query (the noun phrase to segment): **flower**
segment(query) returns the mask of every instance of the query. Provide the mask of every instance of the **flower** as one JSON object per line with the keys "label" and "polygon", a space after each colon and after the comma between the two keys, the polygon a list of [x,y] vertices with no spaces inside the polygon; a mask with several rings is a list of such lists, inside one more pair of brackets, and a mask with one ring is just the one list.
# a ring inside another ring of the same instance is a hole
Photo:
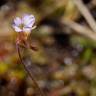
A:
{"label": "flower", "polygon": [[12,26],[16,32],[25,32],[30,33],[32,29],[33,29],[37,26],[33,26],[35,22],[35,17],[33,15],[25,14],[20,18],[21,17],[17,17],[15,18],[13,23]]}

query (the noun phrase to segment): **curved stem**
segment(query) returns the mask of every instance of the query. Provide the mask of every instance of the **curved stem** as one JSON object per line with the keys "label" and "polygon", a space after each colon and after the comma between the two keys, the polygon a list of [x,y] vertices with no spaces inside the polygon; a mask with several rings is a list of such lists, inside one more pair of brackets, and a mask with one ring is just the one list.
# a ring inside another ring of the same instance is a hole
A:
{"label": "curved stem", "polygon": [[20,52],[20,48],[18,44],[16,44],[17,51],[21,62],[24,67],[24,68],[33,81],[39,92],[41,96],[45,96],[45,95],[38,85],[35,79],[34,78],[33,73],[32,75],[32,71],[31,73],[26,67],[26,64],[23,62],[22,57]]}

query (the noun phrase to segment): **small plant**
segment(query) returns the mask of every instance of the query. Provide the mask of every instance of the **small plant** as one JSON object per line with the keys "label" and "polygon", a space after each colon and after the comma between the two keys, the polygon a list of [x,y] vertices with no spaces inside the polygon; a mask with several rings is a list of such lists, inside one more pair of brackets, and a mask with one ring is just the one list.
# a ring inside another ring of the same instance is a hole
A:
{"label": "small plant", "polygon": [[28,39],[27,41],[29,34],[30,36],[31,31],[37,27],[35,26],[33,26],[35,22],[35,17],[32,15],[28,14],[24,14],[20,19],[20,17],[16,17],[13,22],[12,26],[16,33],[17,31],[18,33],[18,35],[16,41],[16,47],[20,60],[26,71],[29,75],[33,81],[35,85],[38,89],[38,91],[39,91],[41,96],[45,96],[43,92],[38,85],[32,73],[31,71],[30,73],[30,71],[27,67],[25,63],[22,58],[20,50],[20,47],[29,48],[35,51],[36,51],[36,49],[33,45],[32,47],[32,44],[29,44]]}

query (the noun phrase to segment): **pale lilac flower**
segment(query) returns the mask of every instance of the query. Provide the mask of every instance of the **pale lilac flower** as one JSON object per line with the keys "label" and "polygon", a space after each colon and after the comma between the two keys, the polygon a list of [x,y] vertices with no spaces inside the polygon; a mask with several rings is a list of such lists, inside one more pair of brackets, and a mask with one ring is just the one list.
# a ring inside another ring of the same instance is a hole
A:
{"label": "pale lilac flower", "polygon": [[35,22],[35,17],[32,15],[27,14],[23,15],[20,19],[20,17],[17,17],[15,18],[12,26],[16,32],[32,32],[30,31],[36,27],[37,26],[33,26]]}

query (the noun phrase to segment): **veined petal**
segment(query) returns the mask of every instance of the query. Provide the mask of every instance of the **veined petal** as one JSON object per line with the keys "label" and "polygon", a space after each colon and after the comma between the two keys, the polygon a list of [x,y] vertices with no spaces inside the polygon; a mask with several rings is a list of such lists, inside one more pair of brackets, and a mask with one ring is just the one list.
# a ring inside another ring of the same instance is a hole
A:
{"label": "veined petal", "polygon": [[12,26],[16,32],[22,32],[22,28],[21,30],[18,26],[12,25]]}
{"label": "veined petal", "polygon": [[31,19],[26,23],[25,27],[32,27],[34,25],[35,21],[35,19]]}
{"label": "veined petal", "polygon": [[22,22],[21,18],[17,17],[14,19],[14,23],[17,27],[18,26],[21,24],[22,24]]}
{"label": "veined petal", "polygon": [[35,17],[32,15],[24,15],[22,19],[22,21],[25,27],[32,27],[35,22]]}

